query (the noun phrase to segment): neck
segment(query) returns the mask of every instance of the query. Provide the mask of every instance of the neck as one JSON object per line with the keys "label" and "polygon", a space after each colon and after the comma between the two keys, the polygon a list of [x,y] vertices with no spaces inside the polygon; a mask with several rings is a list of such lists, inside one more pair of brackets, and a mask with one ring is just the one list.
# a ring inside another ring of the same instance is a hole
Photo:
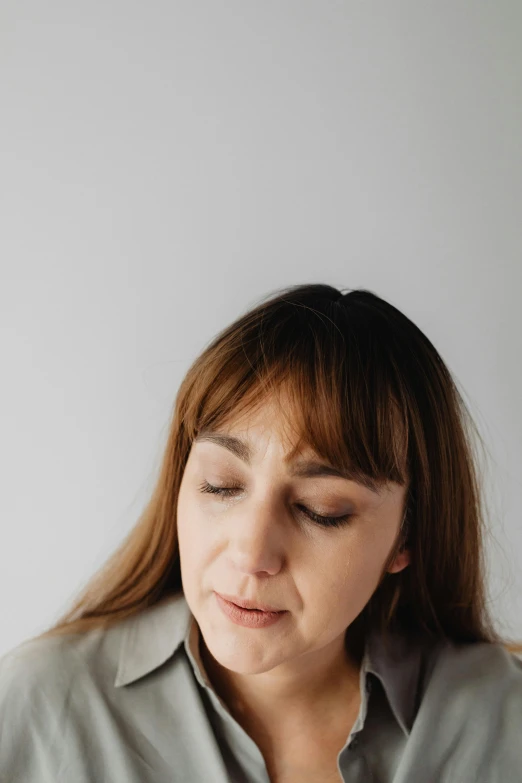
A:
{"label": "neck", "polygon": [[200,656],[208,676],[216,692],[242,727],[270,727],[270,733],[285,734],[287,730],[293,733],[299,726],[301,733],[313,728],[317,737],[318,719],[331,725],[339,725],[340,716],[352,716],[355,708],[360,706],[360,692],[359,683],[361,656],[353,658],[344,647],[341,654],[319,661],[317,656],[314,665],[297,667],[292,673],[274,671],[251,675],[237,674],[220,665],[213,657],[200,634],[199,641]]}

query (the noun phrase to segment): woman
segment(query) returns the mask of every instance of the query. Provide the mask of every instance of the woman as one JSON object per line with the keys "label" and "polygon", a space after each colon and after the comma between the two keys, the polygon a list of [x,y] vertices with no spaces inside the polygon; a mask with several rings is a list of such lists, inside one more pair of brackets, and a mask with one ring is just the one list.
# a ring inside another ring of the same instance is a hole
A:
{"label": "woman", "polygon": [[471,436],[472,422],[448,370],[431,342],[404,314],[367,289],[343,293],[327,284],[292,286],[263,301],[216,337],[190,367],[176,398],[167,446],[154,492],[135,528],[69,611],[52,629],[10,651],[0,662],[0,780],[12,783],[165,783],[170,782],[385,783],[512,783],[522,779],[522,663],[516,655],[522,646],[501,639],[487,613],[484,569],[482,501]]}

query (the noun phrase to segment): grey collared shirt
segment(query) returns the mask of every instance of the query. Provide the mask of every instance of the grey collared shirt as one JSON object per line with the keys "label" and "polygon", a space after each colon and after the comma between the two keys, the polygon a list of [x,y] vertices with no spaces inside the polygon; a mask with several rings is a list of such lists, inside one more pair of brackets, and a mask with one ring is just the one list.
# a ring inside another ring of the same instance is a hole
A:
{"label": "grey collared shirt", "polygon": [[[180,593],[110,628],[25,642],[0,658],[0,783],[269,783],[262,752],[236,721],[209,682],[199,654],[199,627]],[[427,648],[397,634],[386,651],[374,634],[367,641],[360,673],[361,703],[359,714],[337,758],[340,780],[349,783],[522,783],[522,660],[497,645],[441,643]]]}

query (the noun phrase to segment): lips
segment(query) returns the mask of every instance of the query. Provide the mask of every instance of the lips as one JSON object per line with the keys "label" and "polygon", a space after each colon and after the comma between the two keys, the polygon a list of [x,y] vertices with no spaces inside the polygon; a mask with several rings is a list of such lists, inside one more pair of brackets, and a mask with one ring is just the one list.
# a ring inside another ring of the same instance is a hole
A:
{"label": "lips", "polygon": [[244,609],[250,609],[267,612],[282,612],[287,610],[282,610],[275,607],[256,600],[243,599],[236,596],[218,593],[224,599],[231,602]]}
{"label": "lips", "polygon": [[216,603],[223,614],[235,625],[241,626],[259,631],[266,628],[275,626],[279,622],[283,622],[285,617],[289,612],[285,610],[283,611],[264,611],[257,609],[247,609],[240,607],[233,602],[224,598],[219,594],[214,592]]}

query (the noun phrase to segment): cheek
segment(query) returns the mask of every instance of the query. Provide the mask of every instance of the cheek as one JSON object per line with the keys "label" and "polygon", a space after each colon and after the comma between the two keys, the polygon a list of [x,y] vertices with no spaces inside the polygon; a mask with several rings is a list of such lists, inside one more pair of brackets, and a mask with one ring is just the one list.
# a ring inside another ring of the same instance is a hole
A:
{"label": "cheek", "polygon": [[198,517],[197,510],[189,500],[187,495],[181,491],[179,497],[177,507],[177,529],[178,543],[182,570],[188,571],[189,566],[195,565],[197,558],[197,554],[201,547],[200,536],[201,538],[200,526],[198,523]]}
{"label": "cheek", "polygon": [[209,521],[208,515],[189,492],[180,491],[177,507],[177,532],[182,574],[184,571],[188,578],[195,578],[195,574],[203,569],[210,558],[214,545],[214,541],[212,537],[212,526]]}
{"label": "cheek", "polygon": [[308,570],[312,577],[312,592],[323,600],[337,596],[339,611],[345,611],[347,606],[358,606],[362,609],[377,587],[388,551],[387,545],[380,536],[378,541],[372,536],[355,534],[344,542],[337,542],[337,546],[314,560],[313,569]]}

